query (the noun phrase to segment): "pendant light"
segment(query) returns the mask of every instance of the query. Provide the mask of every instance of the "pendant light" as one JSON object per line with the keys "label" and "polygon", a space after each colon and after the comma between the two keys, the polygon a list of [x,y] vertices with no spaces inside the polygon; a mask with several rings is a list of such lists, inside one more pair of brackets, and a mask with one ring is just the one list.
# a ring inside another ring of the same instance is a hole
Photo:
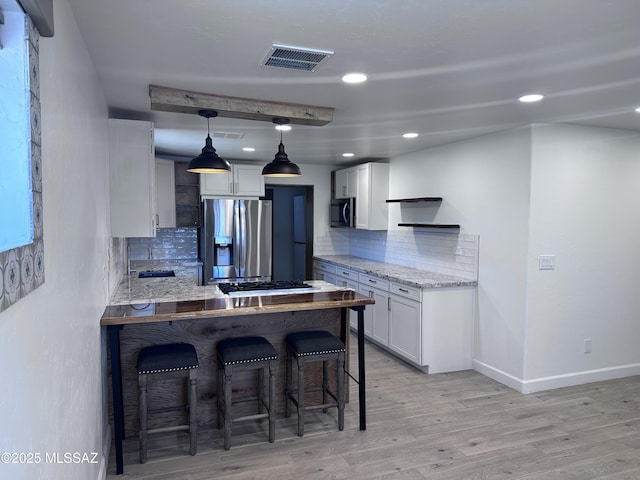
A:
{"label": "pendant light", "polygon": [[227,173],[231,171],[231,166],[228,161],[218,156],[215,149],[212,144],[212,140],[209,134],[209,118],[217,116],[217,112],[213,110],[199,110],[198,114],[203,117],[207,118],[207,137],[205,141],[205,145],[201,152],[201,154],[191,160],[187,168],[188,171],[195,173]]}
{"label": "pendant light", "polygon": [[[288,159],[288,157],[284,150],[284,146],[282,142],[282,129],[280,129],[280,143],[278,147],[278,151],[275,156],[273,161],[269,163],[263,168],[262,173],[263,176],[276,177],[291,177],[300,176],[301,172],[299,167]],[[285,118],[273,118],[273,123],[280,126],[288,124],[289,120]]]}

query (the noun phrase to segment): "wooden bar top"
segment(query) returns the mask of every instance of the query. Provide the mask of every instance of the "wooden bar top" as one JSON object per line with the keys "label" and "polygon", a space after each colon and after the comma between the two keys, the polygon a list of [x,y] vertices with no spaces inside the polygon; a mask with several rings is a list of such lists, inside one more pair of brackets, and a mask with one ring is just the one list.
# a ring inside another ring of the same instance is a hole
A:
{"label": "wooden bar top", "polygon": [[186,320],[259,314],[264,313],[278,313],[362,306],[374,304],[374,300],[348,289],[339,289],[331,291],[309,292],[278,295],[232,296],[217,296],[212,298],[195,300],[154,302],[123,305],[111,305],[107,307],[101,319],[101,326],[121,325],[169,321]]}

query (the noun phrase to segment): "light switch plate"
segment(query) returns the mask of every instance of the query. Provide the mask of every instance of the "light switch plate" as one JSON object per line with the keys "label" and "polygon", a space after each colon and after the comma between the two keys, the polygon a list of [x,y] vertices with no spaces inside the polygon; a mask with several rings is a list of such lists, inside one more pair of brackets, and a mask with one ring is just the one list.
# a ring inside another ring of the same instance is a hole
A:
{"label": "light switch plate", "polygon": [[546,254],[548,255],[539,255],[539,270],[554,270],[555,268],[555,255],[550,255]]}

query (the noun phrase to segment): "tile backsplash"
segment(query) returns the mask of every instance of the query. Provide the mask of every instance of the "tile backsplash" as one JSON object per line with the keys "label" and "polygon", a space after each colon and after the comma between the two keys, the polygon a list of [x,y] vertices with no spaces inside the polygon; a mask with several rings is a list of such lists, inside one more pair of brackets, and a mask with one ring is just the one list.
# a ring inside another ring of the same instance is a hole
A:
{"label": "tile backsplash", "polygon": [[[386,262],[460,277],[472,280],[478,280],[479,235],[456,233],[445,233],[414,229],[381,231],[371,231],[351,229],[331,229],[327,235],[316,237],[314,241],[314,255],[351,255],[367,259]],[[167,228],[157,230],[156,238],[128,238],[128,260],[192,260],[198,258],[198,228]]]}
{"label": "tile backsplash", "polygon": [[190,260],[198,258],[198,233],[197,228],[189,227],[184,228],[159,228],[156,233],[156,237],[144,238],[128,238],[128,244],[129,260]]}
{"label": "tile backsplash", "polygon": [[406,230],[372,231],[349,229],[332,229],[328,235],[316,238],[314,248],[314,255],[351,255],[363,258],[452,275],[472,280],[478,280],[479,235],[457,233],[457,234],[426,231],[410,229]]}

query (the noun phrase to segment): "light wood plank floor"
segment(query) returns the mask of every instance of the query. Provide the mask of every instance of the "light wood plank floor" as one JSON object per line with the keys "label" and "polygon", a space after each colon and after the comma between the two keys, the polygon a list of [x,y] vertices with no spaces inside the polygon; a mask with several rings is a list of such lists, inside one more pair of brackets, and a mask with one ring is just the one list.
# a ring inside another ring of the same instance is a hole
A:
{"label": "light wood plank floor", "polygon": [[[544,479],[640,480],[640,376],[523,395],[473,371],[426,375],[404,364],[367,343],[368,427],[363,433],[358,428],[357,402],[353,401],[347,407],[344,432],[338,432],[336,413],[309,412],[304,438],[295,435],[296,416],[278,421],[274,445],[266,441],[266,424],[251,423],[234,426],[231,451],[223,451],[220,430],[200,429],[198,453],[194,458],[188,455],[188,439],[184,433],[150,437],[148,459],[145,465],[138,464],[137,440],[125,442],[125,475],[116,477],[113,453],[109,465],[108,479],[185,480],[219,479],[224,480],[257,479],[273,480],[314,479],[439,479],[539,480]],[[351,399],[357,399],[357,385],[351,381]],[[352,354],[352,371],[356,371],[357,358]]]}

